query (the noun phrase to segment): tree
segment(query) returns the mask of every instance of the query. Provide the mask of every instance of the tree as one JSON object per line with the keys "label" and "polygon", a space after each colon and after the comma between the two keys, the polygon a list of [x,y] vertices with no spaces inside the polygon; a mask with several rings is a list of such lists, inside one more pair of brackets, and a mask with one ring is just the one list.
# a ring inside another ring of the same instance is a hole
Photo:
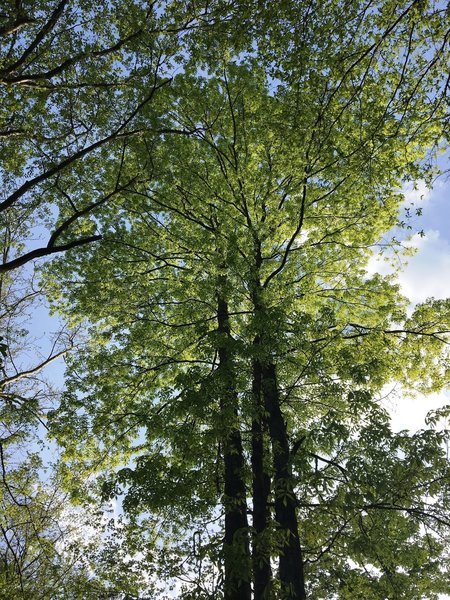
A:
{"label": "tree", "polygon": [[[3,195],[0,204],[0,223],[5,233],[2,241],[1,282],[2,322],[6,335],[0,338],[2,377],[0,390],[2,425],[7,429],[12,421],[18,430],[2,439],[2,444],[20,434],[22,445],[33,445],[31,432],[39,421],[43,425],[49,404],[48,392],[37,387],[34,378],[48,364],[74,346],[72,336],[60,336],[49,355],[31,366],[16,368],[17,354],[16,342],[24,336],[20,321],[30,301],[41,294],[37,276],[32,275],[31,289],[20,288],[28,275],[31,261],[98,241],[102,236],[96,231],[95,214],[116,201],[122,190],[135,177],[128,166],[128,140],[146,135],[148,144],[153,134],[170,133],[157,122],[163,108],[153,106],[160,90],[170,82],[168,71],[180,50],[180,36],[201,19],[208,20],[204,7],[180,13],[176,6],[160,18],[154,4],[138,3],[132,4],[110,3],[106,6],[95,6],[89,2],[8,2],[0,16],[0,80],[1,108],[0,112],[1,168]],[[4,486],[20,472],[11,473],[6,462],[2,462]],[[32,239],[35,235],[46,240],[43,245]],[[122,179],[126,166],[130,179]],[[27,264],[24,280],[21,268]]]}
{"label": "tree", "polygon": [[[224,562],[224,584],[210,592],[228,598],[248,598],[252,582],[254,597],[316,598],[331,597],[416,598],[446,590],[445,538],[448,534],[444,434],[431,428],[414,436],[392,433],[378,397],[384,385],[394,379],[406,386],[419,383],[426,390],[439,389],[447,379],[448,303],[429,301],[407,316],[407,303],[389,278],[367,276],[364,269],[374,248],[395,246],[386,236],[399,219],[402,181],[432,176],[431,154],[441,143],[444,115],[446,33],[441,28],[442,9],[419,2],[312,6],[288,1],[277,6],[277,19],[265,4],[244,23],[253,34],[246,52],[227,57],[227,35],[212,38],[200,28],[187,37],[201,47],[186,57],[183,71],[166,90],[169,109],[162,119],[168,131],[188,131],[192,134],[129,145],[135,163],[125,166],[120,204],[96,214],[103,242],[55,262],[52,268],[72,320],[88,322],[92,344],[72,358],[68,389],[52,423],[72,465],[102,470],[103,497],[124,494],[124,508],[136,524],[144,511],[161,527],[171,519],[167,534],[175,541],[155,570],[168,576],[195,572],[195,562],[208,556],[213,573]],[[198,570],[197,581],[186,597],[207,597],[208,576]],[[247,499],[253,490],[251,530],[247,525]],[[224,528],[223,545],[217,527],[207,528],[215,519]],[[271,573],[271,559],[278,558],[279,574]],[[198,529],[202,543],[189,543]],[[252,545],[253,574],[250,565],[248,545]],[[221,52],[228,62],[214,63]]]}
{"label": "tree", "polygon": [[[68,588],[87,589],[89,577],[79,553],[70,550],[74,528],[69,526],[67,497],[49,465],[44,465],[43,456],[50,454],[44,436],[46,411],[56,403],[54,387],[45,380],[42,372],[54,361],[66,354],[73,346],[73,335],[62,330],[52,339],[48,339],[49,349],[46,356],[26,328],[34,311],[42,310],[43,291],[36,277],[17,272],[15,278],[9,273],[0,273],[0,325],[5,341],[2,347],[2,361],[0,369],[0,597],[5,600],[53,597],[69,597]],[[23,223],[16,221],[9,224],[4,233],[2,248],[2,262],[7,263],[12,249],[22,241]]]}
{"label": "tree", "polygon": [[[159,19],[154,4],[133,3],[125,7],[119,2],[112,2],[105,6],[94,6],[91,2],[62,0],[58,3],[43,0],[28,6],[27,2],[9,2],[1,16],[0,47],[2,57],[0,67],[1,100],[0,129],[3,151],[1,169],[4,187],[0,210],[3,227],[12,220],[47,230],[46,244],[35,248],[21,247],[0,267],[3,273],[38,258],[50,256],[101,239],[95,228],[94,214],[105,204],[113,202],[126,182],[122,178],[129,138],[157,132],[160,107],[155,111],[152,107],[158,92],[170,79],[167,74],[170,63],[178,52],[177,30],[168,31],[169,24]],[[145,114],[145,128],[140,117]]]}
{"label": "tree", "polygon": [[[23,600],[85,598],[134,598],[139,590],[155,591],[136,567],[134,535],[130,529],[125,534],[119,520],[106,513],[91,511],[87,505],[74,507],[62,486],[61,466],[57,460],[57,448],[46,440],[46,412],[56,406],[59,392],[54,382],[49,382],[49,365],[76,349],[75,334],[62,329],[53,336],[47,335],[48,348],[47,353],[27,329],[33,316],[42,314],[45,290],[36,275],[16,272],[14,278],[10,272],[0,274],[0,327],[8,343],[3,344],[0,385],[0,599],[5,600]],[[16,223],[4,233],[3,260],[7,261],[11,245],[20,242],[21,224]]]}

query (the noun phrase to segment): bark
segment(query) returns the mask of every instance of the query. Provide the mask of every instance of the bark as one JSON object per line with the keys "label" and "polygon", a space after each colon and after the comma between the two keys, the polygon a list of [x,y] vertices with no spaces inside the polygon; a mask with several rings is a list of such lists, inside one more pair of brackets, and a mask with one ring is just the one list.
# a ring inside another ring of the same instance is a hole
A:
{"label": "bark", "polygon": [[247,514],[246,495],[246,485],[243,477],[244,459],[241,435],[237,425],[237,418],[232,426],[228,426],[230,416],[237,417],[238,412],[238,399],[234,382],[234,369],[233,360],[227,347],[227,342],[231,337],[227,302],[219,296],[218,301],[218,332],[223,335],[222,341],[219,345],[219,369],[222,375],[223,386],[221,404],[221,410],[224,417],[225,430],[224,449],[224,493],[225,515],[224,560],[225,573],[224,590],[226,600],[251,600],[249,534]]}
{"label": "bark", "polygon": [[[262,536],[267,529],[270,521],[269,499],[270,493],[270,479],[264,464],[264,436],[265,432],[262,401],[262,374],[261,363],[257,360],[253,361],[253,374],[252,389],[254,405],[254,415],[252,423],[252,455],[251,459],[253,479],[253,524],[254,536],[252,554],[254,589],[254,600],[266,600],[270,592],[272,577],[270,562],[270,550],[264,547]],[[255,338],[255,345],[259,344],[259,339]]]}
{"label": "bark", "polygon": [[[268,416],[268,428],[271,441],[274,473],[273,480],[275,516],[279,529],[285,540],[280,550],[279,557],[279,574],[283,597],[287,600],[306,600],[303,561],[299,537],[296,509],[297,502],[293,486],[290,458],[290,451],[286,424],[281,411],[275,364],[266,358],[256,358],[258,366],[265,412]],[[253,284],[252,299],[255,321],[261,330],[254,340],[261,345],[262,350],[271,345],[266,333],[263,329],[265,321],[264,306],[260,276],[260,270],[262,263],[261,242],[255,235],[254,242],[255,276]]]}
{"label": "bark", "polygon": [[303,562],[298,530],[298,524],[296,510],[297,503],[293,486],[290,459],[290,452],[287,431],[287,427],[281,412],[275,365],[273,363],[262,366],[262,386],[265,408],[268,414],[269,433],[271,437],[274,471],[275,515],[280,530],[285,536],[279,558],[279,573],[283,596],[287,600],[306,600],[306,595],[304,583]]}

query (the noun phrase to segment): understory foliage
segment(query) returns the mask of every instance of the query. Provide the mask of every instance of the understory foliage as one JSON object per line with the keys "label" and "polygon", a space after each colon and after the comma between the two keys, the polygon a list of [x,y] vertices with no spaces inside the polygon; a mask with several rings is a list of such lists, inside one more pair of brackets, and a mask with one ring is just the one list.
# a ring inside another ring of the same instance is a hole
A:
{"label": "understory foliage", "polygon": [[[62,2],[12,5],[2,17],[1,125],[4,186],[0,216],[6,232],[1,270],[6,281],[39,257],[52,257],[39,272],[39,282],[70,329],[60,350],[67,362],[66,384],[57,404],[28,388],[19,398],[6,371],[14,334],[2,335],[0,351],[5,361],[1,395],[6,417],[29,429],[44,422],[63,457],[56,476],[81,515],[112,503],[119,515],[108,524],[95,513],[87,520],[93,531],[71,564],[74,535],[68,532],[62,542],[47,523],[33,530],[54,551],[38,575],[67,563],[66,591],[35,597],[94,598],[167,598],[172,585],[180,599],[271,600],[335,599],[418,600],[449,592],[449,513],[446,408],[429,415],[426,430],[393,432],[383,398],[395,385],[405,394],[440,392],[449,382],[450,301],[430,299],[412,308],[392,276],[369,275],[367,263],[374,254],[400,255],[407,225],[402,221],[403,185],[423,179],[430,185],[436,173],[436,154],[447,142],[448,40],[445,9],[439,2],[266,2],[143,3]],[[24,475],[2,455],[4,494],[12,524],[21,520],[12,486]],[[50,508],[49,490],[38,493],[38,464],[29,495]],[[9,576],[5,569],[5,586],[19,585],[15,598],[27,597],[22,575]],[[35,231],[46,241],[35,248],[28,241]],[[26,292],[14,300],[17,307],[28,298]]]}

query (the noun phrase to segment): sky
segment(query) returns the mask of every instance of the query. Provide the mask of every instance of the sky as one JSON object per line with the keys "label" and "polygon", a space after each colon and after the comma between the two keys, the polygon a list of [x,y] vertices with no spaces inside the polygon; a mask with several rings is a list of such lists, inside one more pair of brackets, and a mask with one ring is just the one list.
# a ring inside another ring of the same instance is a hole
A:
{"label": "sky", "polygon": [[[402,259],[401,270],[398,275],[398,280],[405,296],[411,300],[412,305],[425,301],[428,297],[443,298],[450,297],[450,174],[440,176],[434,183],[433,189],[429,190],[421,180],[415,185],[416,189],[410,184],[403,191],[405,198],[404,206],[422,207],[422,215],[412,221],[413,231],[423,231],[423,236],[415,232],[407,245],[415,249],[415,255]],[[395,390],[385,401],[392,415],[394,429],[407,429],[416,430],[424,426],[424,417],[429,410],[450,402],[450,391],[425,397],[421,396],[414,399],[401,397]],[[58,328],[57,317],[50,317],[47,310],[41,308],[33,317],[30,326],[34,335],[42,346],[42,352],[45,353],[45,343]],[[63,360],[54,363],[45,373],[59,385],[63,384]],[[392,269],[387,262],[373,257],[368,266],[369,274],[377,271],[383,274],[391,273]],[[449,153],[440,162],[443,171],[450,158]],[[387,394],[393,386],[386,389]]]}
{"label": "sky", "polygon": [[[423,209],[422,215],[414,221],[412,238],[406,243],[416,251],[413,256],[402,259],[401,269],[397,278],[404,295],[410,299],[412,305],[422,302],[431,297],[442,299],[450,297],[450,176],[442,175],[434,184],[433,189],[428,190],[423,182],[418,182],[415,190],[411,185],[403,190],[405,197],[405,206],[414,205]],[[446,404],[450,404],[450,390],[424,397],[420,395],[416,398],[406,398],[395,391],[384,401],[392,416],[392,425],[395,430],[408,429],[415,431],[425,425],[424,419],[428,411]],[[369,272],[391,273],[392,269],[388,263],[375,257],[369,264]],[[423,231],[422,235],[417,232]]]}
{"label": "sky", "polygon": [[[413,232],[423,231],[424,236],[414,232],[407,244],[415,249],[415,255],[402,259],[402,269],[398,275],[398,280],[405,296],[409,298],[413,304],[421,302],[430,297],[441,298],[450,297],[450,177],[441,176],[435,183],[432,190],[427,189],[423,182],[418,182],[415,189],[411,186],[404,189],[405,206],[412,205],[423,208],[422,215],[413,222]],[[392,385],[386,387],[383,402],[390,411],[394,430],[408,429],[415,431],[425,426],[425,417],[428,411],[446,404],[450,404],[450,391],[440,393],[425,397],[420,395],[415,398],[405,397]],[[32,317],[29,325],[34,336],[42,347],[42,353],[46,352],[45,345],[51,333],[58,330],[58,322],[56,317],[50,317],[47,310],[41,307]],[[59,385],[63,385],[63,361],[58,361],[46,370],[45,375]],[[369,273],[377,271],[383,274],[393,271],[385,261],[375,258],[369,264]],[[440,600],[450,600],[450,596],[441,595]]]}
{"label": "sky", "polygon": [[[412,203],[423,208],[422,216],[417,219],[417,231],[423,230],[424,235],[414,234],[409,243],[415,250],[415,254],[404,262],[403,268],[397,277],[403,292],[413,304],[421,302],[430,297],[443,299],[450,297],[450,176],[443,175],[435,182],[432,190],[428,190],[423,182],[418,182],[416,191],[411,186],[404,190],[406,207]],[[450,403],[450,390],[426,396],[419,395],[415,398],[405,397],[395,392],[383,401],[391,413],[393,430],[407,429],[415,431],[425,426],[425,418],[428,411]],[[373,259],[368,267],[373,272],[389,273],[390,269],[386,263]],[[449,595],[439,595],[440,600],[450,600]],[[444,170],[444,160],[441,166]]]}

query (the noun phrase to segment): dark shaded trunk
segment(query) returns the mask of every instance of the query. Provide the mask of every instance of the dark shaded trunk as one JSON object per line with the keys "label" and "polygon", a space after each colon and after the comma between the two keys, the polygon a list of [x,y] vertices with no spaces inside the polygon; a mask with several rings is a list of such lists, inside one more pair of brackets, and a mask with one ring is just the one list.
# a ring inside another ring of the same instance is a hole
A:
{"label": "dark shaded trunk", "polygon": [[[263,600],[268,597],[270,590],[272,575],[270,563],[270,551],[264,538],[264,534],[267,530],[270,520],[269,500],[270,490],[270,478],[264,463],[265,450],[264,445],[264,411],[262,395],[262,369],[259,361],[253,360],[253,372],[252,391],[254,406],[254,414],[252,424],[252,455],[251,460],[253,480],[253,527],[254,533],[252,553],[254,588],[254,600]],[[255,345],[259,344],[259,338],[255,338]]]}
{"label": "dark shaded trunk", "polygon": [[274,474],[275,515],[279,528],[285,537],[279,558],[279,573],[283,597],[287,600],[306,600],[306,595],[304,583],[303,562],[299,538],[296,510],[296,499],[293,485],[287,429],[280,407],[280,401],[277,383],[276,369],[274,364],[268,364],[262,366],[262,388],[265,408],[268,415],[268,424],[272,447]]}
{"label": "dark shaded trunk", "polygon": [[231,339],[227,301],[219,296],[217,317],[218,321],[218,333],[222,334],[218,349],[219,359],[219,371],[221,375],[221,411],[223,416],[224,428],[223,450],[224,454],[224,496],[225,518],[224,553],[224,568],[225,572],[224,591],[226,600],[251,600],[249,533],[248,527],[245,482],[243,477],[244,459],[241,435],[237,425],[238,401],[234,379],[234,367],[232,358],[228,347]]}
{"label": "dark shaded trunk", "polygon": [[273,465],[273,486],[275,510],[275,517],[284,541],[280,549],[279,558],[279,575],[283,597],[287,600],[306,600],[306,595],[304,583],[304,568],[298,530],[296,507],[297,502],[293,486],[289,444],[286,424],[281,411],[275,364],[270,359],[270,331],[271,325],[268,321],[262,296],[263,291],[260,278],[260,271],[263,262],[260,241],[255,234],[254,241],[255,276],[253,281],[252,300],[254,311],[254,318],[258,328],[258,334],[254,340],[260,344],[260,351],[255,351],[255,359],[259,364],[264,409],[267,416],[269,436],[271,441]]}

